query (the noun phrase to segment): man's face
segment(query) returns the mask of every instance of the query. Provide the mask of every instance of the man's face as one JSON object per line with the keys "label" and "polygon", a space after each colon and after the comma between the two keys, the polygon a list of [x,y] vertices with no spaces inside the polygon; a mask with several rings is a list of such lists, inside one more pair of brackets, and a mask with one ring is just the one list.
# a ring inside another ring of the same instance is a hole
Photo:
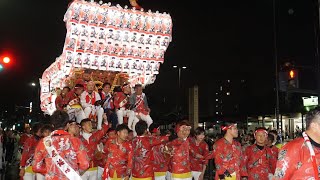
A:
{"label": "man's face", "polygon": [[83,73],[83,79],[86,81],[90,81],[90,74],[86,73]]}
{"label": "man's face", "polygon": [[103,90],[105,93],[109,93],[111,88],[109,85],[106,85],[103,89]]}
{"label": "man's face", "polygon": [[73,135],[77,137],[80,133],[80,129],[79,125],[75,122],[71,123],[70,123],[68,127],[68,132]]}
{"label": "man's face", "polygon": [[136,86],[135,91],[137,95],[141,95],[142,93],[142,87],[137,87]]}
{"label": "man's face", "polygon": [[265,145],[266,141],[266,134],[263,132],[256,132],[255,136],[256,142],[258,145]]}
{"label": "man's face", "polygon": [[134,137],[132,130],[129,134],[128,132],[128,136],[127,138],[130,142]]}
{"label": "man's face", "polygon": [[126,94],[130,94],[131,92],[131,90],[128,84],[127,87],[126,85],[123,89],[123,92]]}
{"label": "man's face", "polygon": [[63,88],[62,93],[61,91],[61,96],[63,97],[67,96],[66,95],[69,91],[69,89],[67,88]]}
{"label": "man's face", "polygon": [[238,130],[237,126],[232,126],[231,128],[226,131],[229,131],[233,138],[237,138],[238,136]]}
{"label": "man's face", "polygon": [[48,130],[44,130],[42,134],[42,137],[46,137],[50,135],[51,131],[47,129]]}
{"label": "man's face", "polygon": [[190,132],[191,126],[182,125],[182,127],[181,125],[177,134],[178,137],[181,138],[185,139],[186,138],[190,135]]}
{"label": "man's face", "polygon": [[127,140],[128,138],[128,130],[124,129],[125,130],[118,131],[117,134],[119,138],[123,141]]}
{"label": "man's face", "polygon": [[30,128],[26,128],[25,131],[27,134],[30,134]]}
{"label": "man's face", "polygon": [[205,135],[206,134],[202,133],[198,135],[197,134],[196,139],[199,141],[203,141],[205,137]]}
{"label": "man's face", "polygon": [[94,83],[88,83],[87,86],[87,90],[88,92],[92,92],[94,89],[94,85],[95,87]]}
{"label": "man's face", "polygon": [[111,138],[115,138],[117,136],[115,131],[112,131],[108,133],[108,137]]}
{"label": "man's face", "polygon": [[82,128],[85,132],[90,133],[92,132],[92,124],[90,120],[89,122],[85,122],[82,127]]}
{"label": "man's face", "polygon": [[77,95],[81,95],[83,91],[83,88],[76,88],[75,92]]}

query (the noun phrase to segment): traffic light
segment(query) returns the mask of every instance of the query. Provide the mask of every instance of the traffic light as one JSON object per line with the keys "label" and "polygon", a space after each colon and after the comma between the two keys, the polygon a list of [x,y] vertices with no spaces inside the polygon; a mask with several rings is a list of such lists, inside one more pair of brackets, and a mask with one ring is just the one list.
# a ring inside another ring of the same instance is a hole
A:
{"label": "traffic light", "polygon": [[292,89],[295,88],[299,88],[298,75],[298,74],[297,70],[292,69],[290,70],[288,76],[289,74],[288,84],[288,88]]}
{"label": "traffic light", "polygon": [[298,71],[296,69],[292,69],[293,68],[280,72],[279,73],[279,89],[284,92],[288,90],[289,89],[294,89],[299,88]]}
{"label": "traffic light", "polygon": [[10,63],[11,59],[10,61],[10,57],[6,56],[3,58],[3,63],[7,64]]}

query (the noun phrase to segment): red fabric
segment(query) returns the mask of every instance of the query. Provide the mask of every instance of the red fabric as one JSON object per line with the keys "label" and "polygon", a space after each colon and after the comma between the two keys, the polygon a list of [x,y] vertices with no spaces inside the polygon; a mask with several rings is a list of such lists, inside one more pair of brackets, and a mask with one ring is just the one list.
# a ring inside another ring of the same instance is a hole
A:
{"label": "red fabric", "polygon": [[243,163],[243,155],[240,143],[234,140],[233,140],[232,144],[225,139],[226,138],[222,138],[218,140],[217,140],[213,146],[213,154],[215,162],[216,168],[216,174],[215,179],[218,180],[220,175],[224,174],[224,173],[227,169],[231,175],[235,171],[237,175],[237,180],[240,180],[241,176],[247,176],[246,167]]}
{"label": "red fabric", "polygon": [[151,136],[137,136],[133,139],[132,143],[133,153],[133,163],[132,176],[135,178],[145,178],[152,177],[154,176],[153,167],[153,159],[151,151],[152,151],[152,147],[159,145],[169,139],[168,136],[159,137]]}
{"label": "red fabric", "polygon": [[63,110],[64,105],[67,105],[68,103],[68,99],[65,97],[64,99],[61,95],[57,97],[55,101],[55,105],[58,110]]}
{"label": "red fabric", "polygon": [[105,146],[104,151],[105,152],[107,152],[108,156],[107,162],[104,169],[103,178],[104,179],[108,176],[112,178],[116,178],[115,176],[116,174],[118,178],[124,178],[128,175],[130,177],[132,169],[132,164],[133,154],[132,145],[130,141],[127,141],[121,144],[117,144],[117,138],[113,138],[108,140]]}
{"label": "red fabric", "polygon": [[[122,92],[116,92],[114,96],[114,104],[115,108],[119,109],[120,107],[121,109],[120,104],[123,100],[127,98],[127,96]],[[121,107],[125,107],[126,104],[125,104]]]}
{"label": "red fabric", "polygon": [[109,126],[104,123],[103,124],[102,129],[97,131],[93,132],[88,141],[81,135],[80,134],[80,139],[84,146],[85,146],[86,150],[89,160],[90,164],[90,168],[93,167],[97,167],[99,164],[99,160],[95,156],[98,150],[97,149],[97,145],[101,142],[99,141],[103,138],[107,131],[109,127]]}
{"label": "red fabric", "polygon": [[[275,172],[274,179],[278,180],[281,179],[297,179],[301,180],[314,179],[315,175],[314,174],[313,167],[309,150],[303,138],[297,138],[283,146],[278,155],[278,159]],[[320,148],[313,146],[312,146],[314,150],[317,163],[317,164],[319,168],[320,158]]]}
{"label": "red fabric", "polygon": [[[61,130],[53,131],[52,140],[53,144],[56,149],[61,157],[76,171],[80,170],[86,170],[89,166],[89,160],[85,148],[81,142],[79,138],[73,137],[65,131]],[[43,138],[38,144],[35,151],[34,162],[32,168],[34,172],[45,174],[45,180],[69,180],[52,161],[44,145]]]}
{"label": "red fabric", "polygon": [[[194,138],[190,138],[190,143],[191,151],[192,153],[190,154],[191,168],[192,171],[197,171],[202,172],[204,167],[204,165],[206,165],[208,164],[208,160],[206,160],[206,158],[209,154],[209,148],[206,142],[202,141],[201,143],[197,145],[196,143],[196,139]],[[202,155],[204,158],[202,159],[196,158],[196,154]]]}
{"label": "red fabric", "polygon": [[71,100],[78,99],[79,105],[80,103],[80,99],[75,92],[75,90],[71,90],[71,91],[67,93],[66,97],[66,101],[68,104]]}
{"label": "red fabric", "polygon": [[23,167],[31,165],[32,164],[27,164],[27,160],[31,157],[31,159],[34,155],[35,149],[40,139],[34,136],[33,136],[29,138],[28,138],[24,144],[23,147],[23,149],[20,162],[20,166],[24,166]]}
{"label": "red fabric", "polygon": [[20,146],[23,146],[27,139],[33,136],[32,135],[32,134],[23,133],[20,138],[19,143]]}
{"label": "red fabric", "polygon": [[172,141],[167,144],[168,147],[172,148],[172,155],[169,166],[169,171],[172,173],[179,174],[191,172],[190,157],[189,158],[190,148],[189,141],[178,138]]}
{"label": "red fabric", "polygon": [[147,115],[149,114],[149,113],[144,104],[143,96],[141,95],[137,95],[136,97],[136,101],[134,102],[140,102],[138,105],[137,103],[136,110],[135,112],[140,113]]}
{"label": "red fabric", "polygon": [[86,103],[88,103],[94,105],[96,101],[95,92],[92,92],[91,95],[87,92],[86,99]]}
{"label": "red fabric", "polygon": [[272,155],[271,149],[268,147],[264,147],[261,151],[255,144],[250,146],[249,146],[245,149],[244,156],[244,163],[247,169],[248,177],[249,180],[259,179],[260,180],[269,180],[268,176],[269,172],[271,175],[272,171],[272,163],[274,163],[274,161],[272,161],[273,156]]}
{"label": "red fabric", "polygon": [[279,150],[276,146],[272,146],[271,148],[270,146],[271,152],[271,157],[272,155],[271,162],[271,170],[272,174],[274,174],[276,167],[277,160],[278,156]]}
{"label": "red fabric", "polygon": [[155,146],[152,148],[152,152],[153,166],[154,172],[166,172],[168,171],[168,167],[169,165],[170,159],[165,156],[164,153],[164,149],[165,145],[164,144],[160,144],[160,145]]}

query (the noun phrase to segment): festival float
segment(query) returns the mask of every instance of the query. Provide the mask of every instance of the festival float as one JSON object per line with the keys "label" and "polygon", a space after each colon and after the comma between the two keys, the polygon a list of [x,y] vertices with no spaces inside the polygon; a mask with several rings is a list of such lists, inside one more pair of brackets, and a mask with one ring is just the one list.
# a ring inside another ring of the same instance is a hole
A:
{"label": "festival float", "polygon": [[[62,54],[43,72],[42,78],[40,78],[41,92],[40,91],[41,109],[44,113],[51,115],[56,110],[54,101],[57,94],[57,90],[67,86],[73,88],[75,84],[80,82],[95,81],[97,85],[107,82],[112,83],[112,89],[117,86],[127,83],[132,87],[136,84],[141,84],[146,86],[154,82],[159,71],[160,66],[164,61],[164,55],[172,38],[172,20],[169,14],[149,11],[145,11],[136,4],[136,7],[130,8],[118,5],[114,6],[109,3],[101,3],[82,1],[73,1],[70,5],[64,17],[67,30],[65,41]],[[130,4],[137,3],[133,0],[130,0]]]}

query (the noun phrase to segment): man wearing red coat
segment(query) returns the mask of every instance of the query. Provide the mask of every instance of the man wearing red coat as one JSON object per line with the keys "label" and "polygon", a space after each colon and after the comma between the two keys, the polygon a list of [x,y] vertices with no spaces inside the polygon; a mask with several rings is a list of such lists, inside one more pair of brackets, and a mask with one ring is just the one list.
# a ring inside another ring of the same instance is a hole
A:
{"label": "man wearing red coat", "polygon": [[[123,117],[126,116],[128,117],[128,122],[133,122],[134,114],[134,112],[129,108],[126,106],[130,105],[129,98],[129,97],[131,93],[130,85],[128,84],[124,84],[122,87],[122,91],[118,92],[115,92],[114,97],[114,104],[116,112],[118,119],[118,124],[122,124],[123,122]],[[132,127],[129,127],[129,129],[132,129]]]}
{"label": "man wearing red coat", "polygon": [[208,163],[208,160],[205,159],[209,156],[209,149],[208,144],[204,141],[205,135],[205,130],[202,128],[198,127],[195,131],[195,137],[193,137],[189,138],[190,145],[191,149],[190,159],[191,161],[191,165],[192,175],[194,179],[195,180],[203,180],[206,167]]}
{"label": "man wearing red coat", "polygon": [[190,131],[191,127],[187,121],[184,121],[177,123],[175,130],[177,134],[177,138],[168,143],[167,142],[167,147],[171,149],[171,160],[169,165],[169,169],[171,178],[171,180],[192,180],[191,169],[190,159],[189,155],[190,151],[190,145],[188,139],[187,139],[190,133]]}
{"label": "man wearing red coat", "polygon": [[279,153],[278,158],[275,174],[273,180],[279,180],[298,179],[300,180],[319,179],[320,153],[320,109],[316,108],[308,112],[306,116],[306,130],[303,134],[303,137],[297,138],[283,146]]}
{"label": "man wearing red coat", "polygon": [[269,179],[273,174],[272,169],[273,165],[271,164],[277,162],[271,159],[275,157],[273,156],[272,155],[271,150],[270,148],[266,146],[266,141],[268,134],[268,133],[265,128],[258,128],[254,133],[254,138],[255,136],[256,143],[246,148],[244,154],[244,163],[247,169],[248,176],[248,180],[253,180],[257,179],[262,180],[269,180]]}
{"label": "man wearing red coat", "polygon": [[52,114],[51,118],[51,122],[56,130],[54,131],[48,136],[39,141],[35,151],[34,161],[32,167],[33,171],[38,173],[45,174],[45,179],[48,180],[81,180],[79,173],[85,170],[89,167],[89,162],[85,148],[81,142],[80,139],[72,136],[64,130],[69,120],[68,114],[66,112],[57,110]]}
{"label": "man wearing red coat", "polygon": [[[153,147],[151,152],[152,154],[153,165],[154,177],[155,180],[165,180],[166,178],[167,173],[170,159],[170,157],[165,154],[165,144],[160,144],[158,145]],[[160,137],[160,128],[158,124],[157,124],[154,123],[149,126],[149,131],[153,137]]]}
{"label": "man wearing red coat", "polygon": [[133,154],[132,145],[130,141],[127,141],[128,131],[129,131],[128,127],[124,124],[119,124],[116,129],[117,133],[117,137],[115,138],[108,139],[108,140],[105,145],[104,152],[108,154],[107,162],[105,166],[103,176],[103,180],[129,180],[132,170],[132,164]]}
{"label": "man wearing red coat", "polygon": [[21,178],[22,176],[24,180],[34,180],[36,179],[36,175],[32,170],[32,163],[36,147],[41,138],[41,128],[43,125],[39,123],[33,126],[34,135],[27,139],[24,144],[23,147],[24,150],[23,151],[21,156],[20,165],[20,172],[19,174]]}
{"label": "man wearing red coat", "polygon": [[118,123],[117,115],[115,114],[114,110],[114,106],[113,97],[110,91],[111,89],[111,84],[109,83],[104,83],[102,86],[102,90],[100,94],[101,96],[102,101],[104,101],[103,106],[104,112],[107,114],[109,122],[111,121],[112,125],[112,129],[113,127],[115,129]]}
{"label": "man wearing red coat", "polygon": [[58,98],[55,99],[55,105],[57,110],[63,110],[67,107],[68,103],[67,95],[70,90],[70,88],[68,87],[64,87],[63,90],[62,90],[60,95],[56,97]]}
{"label": "man wearing red coat", "polygon": [[84,86],[80,84],[76,84],[73,90],[70,91],[66,96],[66,100],[68,104],[67,107],[67,112],[69,116],[69,119],[71,120],[75,119],[79,124],[81,121],[81,120],[85,119],[85,115],[81,105],[80,104],[80,96],[83,92],[84,90]]}
{"label": "man wearing red coat", "polygon": [[144,121],[139,121],[136,125],[135,127],[137,135],[133,140],[132,142],[133,154],[133,166],[132,175],[133,179],[140,180],[138,179],[145,180],[152,180],[154,175],[153,168],[153,159],[151,149],[152,151],[152,147],[159,145],[169,140],[169,136],[157,137],[148,135],[148,126],[146,122]]}
{"label": "man wearing red coat", "polygon": [[90,118],[91,120],[91,116],[96,116],[97,118],[97,128],[99,131],[102,127],[103,116],[104,112],[102,107],[101,106],[101,105],[96,104],[96,102],[101,100],[101,98],[98,92],[94,91],[95,89],[95,83],[92,81],[90,81],[87,85],[87,90],[82,93],[80,97],[80,99],[81,105],[84,111],[86,118]]}
{"label": "man wearing red coat", "polygon": [[234,138],[238,137],[238,133],[237,124],[233,123],[226,123],[226,126],[223,126],[222,129],[225,133],[224,137],[216,141],[214,145],[213,146],[213,153],[212,155],[215,161],[216,169],[216,174],[215,178],[216,180],[221,179],[226,179],[228,178],[240,180],[243,177],[247,177],[246,167],[243,163],[243,155],[241,145],[240,143],[234,140]]}
{"label": "man wearing red coat", "polygon": [[80,136],[80,139],[84,146],[85,146],[90,163],[89,169],[81,176],[83,180],[95,180],[99,178],[97,178],[98,172],[98,164],[97,160],[95,156],[97,151],[97,146],[100,142],[100,140],[106,135],[109,125],[108,127],[108,122],[106,116],[104,116],[104,123],[101,130],[98,130],[94,132],[92,132],[92,123],[90,119],[85,119],[81,121],[82,132]]}

